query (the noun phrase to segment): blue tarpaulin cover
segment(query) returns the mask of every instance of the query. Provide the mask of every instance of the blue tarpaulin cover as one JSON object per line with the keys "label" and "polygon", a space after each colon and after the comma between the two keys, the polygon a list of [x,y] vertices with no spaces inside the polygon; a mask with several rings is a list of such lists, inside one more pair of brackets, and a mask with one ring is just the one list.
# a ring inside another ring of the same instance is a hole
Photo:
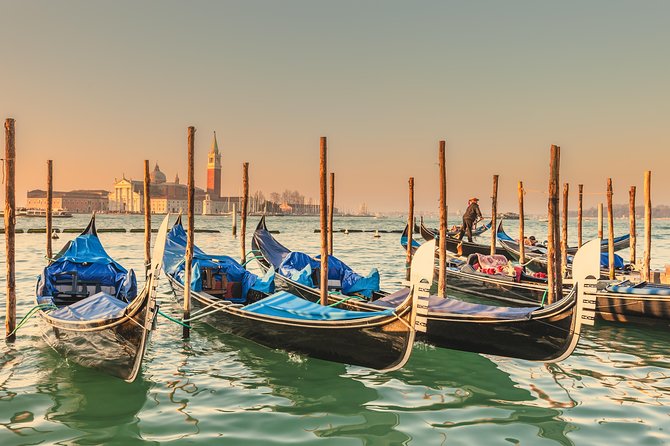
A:
{"label": "blue tarpaulin cover", "polygon": [[647,282],[642,282],[635,284],[627,280],[622,282],[608,286],[607,286],[606,290],[611,292],[628,294],[643,295],[670,295],[670,286],[662,284],[651,284]]}
{"label": "blue tarpaulin cover", "polygon": [[[262,279],[245,269],[231,257],[222,255],[208,255],[194,244],[193,253],[191,289],[195,291],[202,291],[202,285],[201,268],[216,268],[226,275],[227,280],[233,282],[240,282],[242,286],[242,299],[229,299],[234,302],[238,300],[242,302],[246,301],[248,291],[252,289],[266,293],[274,292],[274,270],[270,269]],[[187,241],[187,235],[180,222],[175,224],[167,236],[164,254],[164,261],[163,265],[165,272],[175,278],[183,285],[184,267],[184,258]]]}
{"label": "blue tarpaulin cover", "polygon": [[266,298],[247,306],[243,307],[244,310],[255,313],[269,316],[305,320],[323,321],[330,320],[346,320],[375,317],[378,316],[388,316],[393,314],[393,310],[386,310],[371,312],[350,311],[316,304],[286,292],[278,292]]}
{"label": "blue tarpaulin cover", "polygon": [[[532,311],[533,312],[542,307],[508,307],[477,304],[449,298],[442,298],[435,296],[429,296],[429,313],[453,314],[488,318],[513,320],[520,319],[530,319]],[[386,307],[396,307],[406,299],[410,290],[406,288],[377,300],[373,303]]]}
{"label": "blue tarpaulin cover", "polygon": [[[340,281],[342,293],[347,295],[357,293],[367,297],[371,297],[373,292],[380,290],[380,277],[377,269],[372,269],[369,275],[364,277],[356,273],[346,264],[334,256],[328,256],[328,280]],[[294,251],[286,255],[278,270],[281,275],[288,277],[301,283],[313,287],[314,285],[310,275],[313,270],[320,268],[320,256],[313,258],[304,253]],[[309,271],[305,268],[309,266]]]}
{"label": "blue tarpaulin cover", "polygon": [[73,281],[73,273],[76,273],[78,282],[94,283],[103,286],[113,286],[116,291],[116,297],[125,301],[129,301],[135,298],[137,294],[137,285],[134,272],[129,272],[107,254],[95,232],[93,230],[77,237],[69,243],[66,250],[48,266],[44,269],[37,285],[37,296],[56,296],[60,293],[56,288],[56,281]]}
{"label": "blue tarpaulin cover", "polygon": [[101,292],[49,313],[50,317],[71,321],[104,320],[115,319],[121,317],[129,304],[105,293]]}

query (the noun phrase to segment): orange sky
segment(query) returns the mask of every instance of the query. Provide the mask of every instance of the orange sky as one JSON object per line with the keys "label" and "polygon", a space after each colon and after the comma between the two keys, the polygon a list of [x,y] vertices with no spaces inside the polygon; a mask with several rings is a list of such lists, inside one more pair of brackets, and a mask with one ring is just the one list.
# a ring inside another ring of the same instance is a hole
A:
{"label": "orange sky", "polygon": [[223,158],[223,190],[234,195],[240,189],[242,161],[250,161],[251,191],[295,189],[317,198],[319,135],[329,136],[329,167],[337,173],[337,207],[356,211],[363,201],[372,212],[406,209],[408,176],[415,176],[418,212],[437,209],[437,140],[447,139],[449,209],[463,209],[470,194],[482,198],[482,209],[488,209],[492,174],[500,174],[500,211],[516,210],[516,184],[519,179],[526,183],[528,212],[545,213],[549,148],[552,143],[562,146],[562,181],[570,181],[576,203],[576,183],[585,183],[587,208],[602,200],[607,176],[614,178],[615,202],[626,202],[629,185],[641,185],[644,170],[653,170],[654,204],[669,203],[667,131],[670,114],[669,59],[666,55],[670,34],[666,21],[670,8],[667,2],[579,2],[555,4],[532,2],[316,2],[116,2],[109,4],[74,1],[66,3],[0,1],[1,72],[0,117],[17,119],[17,201],[24,204],[26,190],[45,187],[46,159],[54,159],[55,189],[94,188],[111,189],[115,177],[141,177],[143,159],[158,162],[170,181],[176,173],[185,180],[187,126],[196,125],[196,182],[204,186],[207,150],[216,129]]}

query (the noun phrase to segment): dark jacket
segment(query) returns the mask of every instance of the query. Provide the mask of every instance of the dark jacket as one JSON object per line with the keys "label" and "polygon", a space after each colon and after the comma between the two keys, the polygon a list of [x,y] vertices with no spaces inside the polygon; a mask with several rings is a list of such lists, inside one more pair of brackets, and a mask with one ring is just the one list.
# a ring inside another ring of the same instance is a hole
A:
{"label": "dark jacket", "polygon": [[473,221],[479,218],[481,219],[482,215],[479,207],[477,202],[472,202],[468,207],[463,215],[463,220],[469,220]]}

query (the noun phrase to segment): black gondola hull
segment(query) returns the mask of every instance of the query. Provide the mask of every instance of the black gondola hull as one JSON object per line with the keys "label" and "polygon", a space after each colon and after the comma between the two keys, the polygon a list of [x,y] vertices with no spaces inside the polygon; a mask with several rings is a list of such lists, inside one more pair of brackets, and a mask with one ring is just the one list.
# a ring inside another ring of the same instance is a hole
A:
{"label": "black gondola hull", "polygon": [[[229,305],[203,318],[204,322],[220,331],[253,341],[268,348],[284,350],[315,358],[386,371],[402,367],[409,357],[414,340],[414,330],[409,327],[411,310],[407,306],[404,313],[399,314],[400,318],[394,316],[382,318],[376,323],[368,324],[354,320],[347,324],[340,323],[329,326],[325,324],[310,324],[305,321],[278,321],[260,315],[253,317],[249,313]],[[191,292],[193,312],[212,304],[213,300],[204,293]],[[179,301],[183,300],[183,286],[168,275],[173,292]]]}

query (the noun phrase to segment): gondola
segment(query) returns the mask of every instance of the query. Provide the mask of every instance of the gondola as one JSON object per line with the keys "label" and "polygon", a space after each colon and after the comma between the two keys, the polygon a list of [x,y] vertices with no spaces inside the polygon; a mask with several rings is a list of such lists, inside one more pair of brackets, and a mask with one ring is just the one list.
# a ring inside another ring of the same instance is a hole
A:
{"label": "gondola", "polygon": [[[418,229],[422,236],[426,240],[430,240],[434,238],[439,240],[439,229],[435,228],[429,228],[425,226],[421,218],[421,225]],[[488,223],[481,225],[472,231],[472,236],[479,236],[491,228],[493,223],[491,219]],[[454,237],[459,234],[460,228],[460,226],[456,226],[459,230],[454,231],[448,230],[447,235],[451,237]],[[416,224],[415,229],[416,231]]]}
{"label": "gondola", "polygon": [[[467,257],[471,254],[491,254],[491,249],[490,245],[486,245],[459,239],[452,236],[446,236],[446,250],[459,256]],[[422,223],[420,232],[424,240],[428,241],[439,238],[432,230],[428,228]],[[511,260],[514,258],[502,247],[497,246],[494,254],[502,255]]]}
{"label": "gondola", "polygon": [[[525,265],[529,269],[536,272],[547,273],[547,248],[542,245],[534,245],[532,246],[525,246]],[[503,226],[502,220],[497,228],[497,239],[505,250],[513,260],[519,261],[520,257],[519,243],[505,232]],[[614,254],[615,264],[615,269],[620,271],[629,270],[631,265],[626,265],[622,257]],[[600,258],[600,264],[602,269],[608,269],[609,265],[608,260],[608,253],[601,251]],[[571,270],[571,265],[573,256],[568,254],[568,263],[567,268]],[[603,245],[601,240],[601,249]]]}
{"label": "gondola", "polygon": [[37,282],[36,301],[44,338],[49,345],[66,358],[83,366],[96,369],[129,382],[134,381],[140,369],[149,336],[157,313],[156,290],[168,226],[165,218],[158,233],[153,252],[153,259],[144,288],[138,292],[136,278],[133,270],[127,270],[109,256],[102,245],[97,235],[94,215],[86,229],[78,237],[67,243],[43,271]]}
{"label": "gondola", "polygon": [[[592,323],[593,313],[585,308],[582,285],[585,278],[592,276],[597,277],[597,257],[599,253],[599,245],[587,245],[591,248],[581,251],[581,269],[574,274],[579,277],[569,295],[550,305],[520,308],[482,305],[449,298],[429,297],[426,333],[417,333],[418,339],[438,347],[545,362],[559,361],[570,355],[576,345],[583,323]],[[268,230],[263,216],[255,231],[252,240],[252,249],[260,255],[259,263],[267,270],[274,269],[281,273],[283,263],[293,252],[277,241]],[[344,296],[334,291],[329,294],[329,301],[343,308],[374,311],[396,303],[409,293],[405,288],[391,294],[381,291],[375,292],[368,301],[359,294]],[[296,276],[286,276],[279,273],[276,279],[290,291],[311,300],[318,300],[318,289],[296,280]],[[434,251],[434,240],[421,246],[429,244]]]}
{"label": "gondola", "polygon": [[[247,271],[230,257],[209,255],[194,246],[193,277],[191,285],[192,310],[190,319],[201,318],[214,328],[255,342],[270,348],[291,351],[311,357],[386,371],[396,370],[404,365],[410,356],[415,335],[414,324],[416,308],[412,296],[408,295],[392,308],[380,308],[373,311],[355,311],[324,306],[308,301],[293,293],[283,291],[272,293],[274,275],[271,268],[262,279]],[[164,267],[173,291],[178,300],[183,298],[183,278],[186,235],[179,219],[167,236]],[[427,269],[432,273],[432,262]]]}
{"label": "gondola", "polygon": [[643,282],[634,283],[629,280],[600,282],[597,291],[590,293],[596,297],[597,307],[597,314],[606,320],[618,322],[651,323],[661,322],[666,323],[670,320],[670,285]]}

